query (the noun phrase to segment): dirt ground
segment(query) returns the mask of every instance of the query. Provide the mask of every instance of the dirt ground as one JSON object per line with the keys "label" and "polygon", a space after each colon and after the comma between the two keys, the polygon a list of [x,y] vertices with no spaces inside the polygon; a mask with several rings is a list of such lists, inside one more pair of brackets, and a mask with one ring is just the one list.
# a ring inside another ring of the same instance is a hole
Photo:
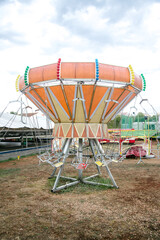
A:
{"label": "dirt ground", "polygon": [[[51,193],[53,182],[47,179],[52,172],[52,167],[46,164],[38,165],[38,160],[36,156],[30,156],[19,160],[15,160],[0,163],[0,239],[3,240],[41,239],[45,240],[54,239],[58,240],[60,239],[81,240],[121,239],[125,240],[130,239],[160,239],[160,159],[144,159],[144,163],[136,164],[139,159],[129,159],[119,163],[113,163],[109,165],[119,189],[111,188],[108,189],[95,186],[88,186],[81,184],[72,187],[65,191],[57,193]],[[67,164],[64,171],[70,176],[76,176],[77,170]],[[85,171],[84,175],[89,175],[96,171],[95,166],[89,166]]]}

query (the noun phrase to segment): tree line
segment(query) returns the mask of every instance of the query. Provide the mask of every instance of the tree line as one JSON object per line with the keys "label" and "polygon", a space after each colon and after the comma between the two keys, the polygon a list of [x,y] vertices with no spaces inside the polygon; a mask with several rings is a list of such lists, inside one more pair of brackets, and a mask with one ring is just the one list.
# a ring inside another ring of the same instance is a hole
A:
{"label": "tree line", "polygon": [[148,116],[141,112],[138,113],[138,114],[134,116],[135,115],[130,116],[122,115],[118,115],[112,120],[107,124],[109,129],[116,128],[121,128],[121,124],[126,124],[130,123],[131,126],[133,122],[157,122],[158,120],[158,116],[156,115]]}

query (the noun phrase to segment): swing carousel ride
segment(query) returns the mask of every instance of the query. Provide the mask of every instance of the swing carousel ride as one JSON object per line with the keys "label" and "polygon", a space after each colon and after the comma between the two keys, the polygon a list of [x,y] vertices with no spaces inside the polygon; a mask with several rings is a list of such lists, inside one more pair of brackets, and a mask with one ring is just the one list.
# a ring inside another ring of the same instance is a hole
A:
{"label": "swing carousel ride", "polygon": [[[42,154],[38,156],[41,161],[50,163],[54,168],[51,177],[57,176],[51,191],[55,192],[62,189],[82,182],[87,184],[100,185],[109,185],[99,183],[94,181],[89,180],[101,174],[100,168],[103,166],[106,170],[114,187],[118,188],[109,168],[108,165],[112,160],[108,158],[105,154],[101,144],[99,143],[99,139],[103,139],[108,137],[107,123],[111,120],[115,118],[118,113],[138,94],[145,89],[146,85],[143,74],[137,75],[133,70],[131,65],[128,67],[122,67],[99,63],[97,59],[93,62],[82,63],[80,62],[62,62],[60,58],[57,63],[33,68],[26,67],[24,76],[19,75],[16,81],[16,89],[22,92],[29,99],[46,115],[54,122],[53,139],[62,139],[63,144],[59,152],[57,151],[53,154]],[[65,164],[70,154],[74,156],[71,163],[78,171],[78,177],[76,178],[61,176]],[[90,162],[84,151],[87,143],[93,158],[91,158],[93,164],[96,166],[98,173],[87,177],[83,177],[83,172],[88,166]],[[61,177],[71,181],[72,182],[59,186],[57,185]],[[76,141],[76,148],[71,147]],[[58,174],[55,175],[58,169]]]}

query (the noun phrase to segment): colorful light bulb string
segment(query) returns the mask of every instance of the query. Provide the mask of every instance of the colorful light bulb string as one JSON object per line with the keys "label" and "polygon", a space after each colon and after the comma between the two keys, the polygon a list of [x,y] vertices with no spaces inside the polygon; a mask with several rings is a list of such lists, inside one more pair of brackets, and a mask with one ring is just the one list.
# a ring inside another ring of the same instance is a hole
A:
{"label": "colorful light bulb string", "polygon": [[20,75],[18,75],[16,79],[15,85],[17,93],[19,90],[19,83]]}
{"label": "colorful light bulb string", "polygon": [[98,59],[95,59],[95,75],[96,83],[99,79],[99,66]]}
{"label": "colorful light bulb string", "polygon": [[145,78],[143,74],[141,74],[142,82],[142,90],[145,91],[146,89],[146,82]]}
{"label": "colorful light bulb string", "polygon": [[30,69],[29,66],[27,66],[25,71],[24,78],[25,86],[28,86],[29,84],[29,73]]}
{"label": "colorful light bulb string", "polygon": [[57,68],[57,80],[60,80],[61,78],[61,58],[58,59]]}
{"label": "colorful light bulb string", "polygon": [[130,82],[133,86],[134,85],[135,79],[135,75],[133,69],[131,65],[129,65],[128,70],[129,68],[130,76]]}

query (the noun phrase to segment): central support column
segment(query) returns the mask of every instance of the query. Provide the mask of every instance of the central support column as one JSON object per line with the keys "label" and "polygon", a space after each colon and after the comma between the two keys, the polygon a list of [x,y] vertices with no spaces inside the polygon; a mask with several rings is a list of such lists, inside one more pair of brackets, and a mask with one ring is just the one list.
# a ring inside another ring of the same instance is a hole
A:
{"label": "central support column", "polygon": [[[79,144],[78,151],[79,163],[82,164],[83,162],[82,156],[83,158],[82,151],[82,138],[79,138]],[[83,171],[84,170],[80,169],[78,171],[78,178],[80,181],[84,181],[82,179],[82,175]]]}

